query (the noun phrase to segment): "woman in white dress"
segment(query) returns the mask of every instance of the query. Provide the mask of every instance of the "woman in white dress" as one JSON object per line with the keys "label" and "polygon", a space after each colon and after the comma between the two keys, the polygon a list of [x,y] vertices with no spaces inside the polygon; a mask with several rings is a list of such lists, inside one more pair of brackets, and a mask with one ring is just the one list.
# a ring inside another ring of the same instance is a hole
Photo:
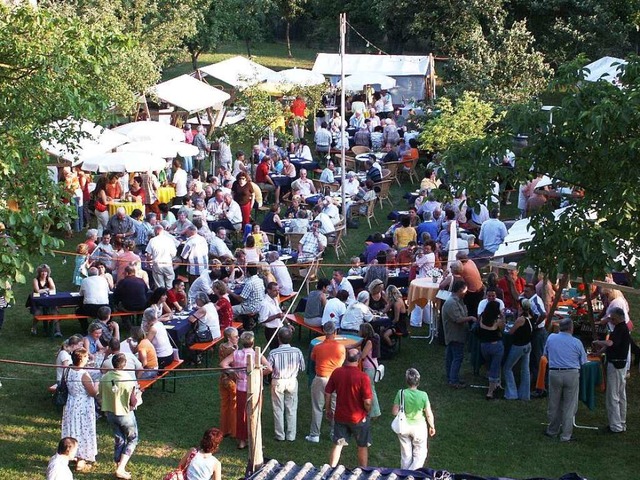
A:
{"label": "woman in white dress", "polygon": [[68,370],[67,383],[69,394],[63,413],[62,424],[62,438],[71,437],[78,440],[77,462],[76,471],[85,472],[91,469],[91,465],[95,460],[97,453],[96,422],[95,406],[94,397],[98,394],[98,389],[88,372],[84,368],[87,364],[89,357],[87,350],[83,348],[78,348],[71,354],[73,367]]}
{"label": "woman in white dress", "polygon": [[216,453],[223,438],[222,432],[216,428],[211,428],[204,433],[197,451],[193,450],[187,453],[180,463],[180,468],[186,468],[186,477],[190,480],[221,480],[221,462],[212,454]]}

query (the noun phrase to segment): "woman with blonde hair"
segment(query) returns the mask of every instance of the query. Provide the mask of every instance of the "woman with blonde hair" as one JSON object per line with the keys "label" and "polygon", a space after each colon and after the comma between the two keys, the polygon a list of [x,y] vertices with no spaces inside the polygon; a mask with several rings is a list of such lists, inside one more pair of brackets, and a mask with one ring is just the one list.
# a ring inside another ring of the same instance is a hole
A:
{"label": "woman with blonde hair", "polygon": [[361,343],[361,354],[363,370],[370,379],[372,394],[372,404],[369,413],[369,418],[378,418],[381,414],[379,403],[375,387],[375,376],[378,365],[378,358],[380,354],[380,336],[374,332],[373,326],[369,323],[362,323],[360,327],[358,335],[363,339]]}
{"label": "woman with blonde hair", "polygon": [[98,387],[93,381],[89,373],[84,369],[89,359],[89,353],[85,348],[80,348],[71,353],[73,367],[69,368],[65,374],[69,395],[63,411],[62,424],[62,438],[71,437],[78,440],[77,462],[76,471],[81,472],[89,472],[97,454],[96,417],[96,412],[94,398],[98,392]]}
{"label": "woman with blonde hair", "polygon": [[75,263],[73,275],[73,284],[79,287],[82,283],[82,279],[86,278],[89,266],[89,246],[85,243],[81,243],[77,245],[76,250]]}
{"label": "woman with blonde hair", "polygon": [[[252,359],[249,361],[254,361],[254,352],[253,348],[255,340],[254,333],[250,331],[244,331],[239,339],[240,349],[236,350],[223,359],[220,365],[223,369],[234,369],[227,372],[227,373],[236,377],[236,432],[235,437],[238,443],[237,449],[243,449],[247,447],[248,434],[246,410],[248,377],[246,372],[247,358]],[[271,367],[265,357],[261,355],[260,362],[263,368],[263,375],[267,375],[271,373]]]}

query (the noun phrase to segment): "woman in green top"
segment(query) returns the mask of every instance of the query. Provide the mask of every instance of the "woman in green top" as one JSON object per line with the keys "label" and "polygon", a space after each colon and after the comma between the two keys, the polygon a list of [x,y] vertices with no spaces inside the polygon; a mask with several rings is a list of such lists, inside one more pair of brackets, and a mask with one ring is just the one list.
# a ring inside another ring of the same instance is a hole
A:
{"label": "woman in green top", "polygon": [[401,450],[401,469],[415,470],[423,467],[427,457],[427,438],[436,434],[433,414],[427,393],[417,389],[420,382],[420,373],[414,368],[409,368],[405,374],[405,379],[409,388],[398,391],[395,398],[392,413],[397,416],[403,401],[409,434],[398,434]]}

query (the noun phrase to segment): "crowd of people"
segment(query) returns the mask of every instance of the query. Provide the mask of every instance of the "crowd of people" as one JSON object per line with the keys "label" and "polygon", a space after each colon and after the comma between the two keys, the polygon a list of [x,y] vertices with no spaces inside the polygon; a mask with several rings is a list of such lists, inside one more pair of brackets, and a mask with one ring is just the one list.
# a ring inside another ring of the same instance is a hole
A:
{"label": "crowd of people", "polygon": [[[319,177],[322,184],[338,186],[343,179],[349,199],[341,211],[331,195],[318,192],[306,169],[296,167],[291,158],[314,161],[314,155],[297,123],[298,142],[287,145],[270,145],[268,137],[253,147],[250,162],[241,150],[234,157],[225,141],[215,145],[223,157],[215,174],[204,175],[206,153],[213,149],[202,131],[185,128],[185,139],[199,148],[197,157],[174,160],[170,170],[133,176],[110,174],[97,177],[95,190],[89,194],[85,172],[64,170],[65,183],[83,196],[82,221],[95,214],[99,228],[87,230],[86,240],[77,246],[72,283],[78,287],[84,302],[77,312],[96,321],[81,321],[83,333],[66,339],[57,355],[57,381],[69,384],[69,398],[63,412],[62,439],[49,465],[48,478],[64,478],[69,460],[76,459],[76,471],[89,471],[97,456],[96,419],[103,414],[114,429],[116,478],[132,478],[126,468],[139,440],[135,415],[136,380],[151,379],[174,360],[175,345],[164,323],[185,312],[194,330],[225,338],[219,347],[220,426],[206,431],[198,448],[186,453],[179,466],[190,479],[221,478],[221,467],[214,455],[224,436],[234,437],[240,450],[248,446],[247,403],[248,377],[244,367],[255,354],[256,337],[251,327],[260,323],[270,350],[258,360],[271,393],[275,440],[294,442],[298,437],[298,375],[312,362],[311,415],[307,442],[319,444],[323,417],[331,423],[332,446],[328,464],[337,466],[342,449],[354,437],[360,466],[367,466],[372,421],[383,413],[375,387],[381,359],[395,354],[398,337],[409,335],[409,313],[405,287],[391,284],[390,277],[441,278],[440,289],[448,294],[440,307],[447,383],[454,390],[467,386],[460,374],[467,345],[476,340],[489,382],[486,398],[493,401],[503,389],[505,400],[526,400],[549,393],[549,423],[545,434],[570,442],[577,402],[579,370],[587,360],[584,346],[573,335],[573,322],[560,321],[558,333],[548,335],[552,291],[557,287],[541,277],[537,283],[523,280],[516,269],[481,276],[482,260],[494,255],[508,234],[497,203],[476,201],[461,194],[443,203],[437,190],[447,188],[447,173],[435,157],[428,165],[417,196],[410,196],[409,214],[398,214],[388,230],[371,233],[360,254],[352,258],[348,269],[335,269],[331,278],[318,278],[302,312],[305,324],[323,329],[325,339],[313,347],[308,359],[292,344],[293,329],[285,320],[279,299],[294,293],[293,280],[281,256],[287,233],[302,233],[294,257],[299,264],[319,259],[349,212],[359,211],[377,196],[385,162],[403,162],[408,169],[418,157],[416,140],[403,137],[415,125],[388,105],[388,92],[379,93],[371,110],[355,97],[348,122],[338,115],[318,123],[314,136],[315,158],[325,158],[345,142],[385,154],[371,156],[364,175],[353,171],[339,172],[330,158]],[[626,431],[625,385],[630,347],[628,306],[617,289],[602,290],[605,307],[600,320],[612,330],[611,338],[594,343],[594,350],[607,353],[607,407],[610,432]],[[418,389],[421,377],[415,368],[405,371],[406,387],[394,394],[392,413],[406,415],[407,429],[399,434],[402,469],[418,469],[426,464],[428,437],[436,434],[434,415],[427,393]],[[548,186],[538,178],[520,189],[519,209],[524,217],[553,197]],[[40,265],[33,280],[33,293],[46,295],[57,290],[49,266]],[[128,215],[123,207],[110,216],[106,205],[120,198],[145,204],[146,216],[138,208]],[[544,390],[532,389],[543,354],[548,359],[549,373]],[[142,314],[142,326],[112,320],[112,311]],[[174,207],[159,202],[158,189],[164,184],[175,187]],[[337,333],[359,337],[359,347],[346,347],[337,340]],[[266,203],[271,203],[261,223],[257,223],[256,209]],[[339,135],[344,122],[352,129],[349,140]],[[54,336],[63,337],[59,323],[54,322]],[[352,278],[360,279],[364,288],[354,289]],[[229,233],[243,244],[235,250]],[[42,306],[33,315],[53,313]],[[233,326],[234,320],[243,322],[242,332]],[[38,325],[34,319],[31,330],[36,335]],[[450,249],[457,261],[448,261]],[[275,181],[283,175],[291,182]]]}

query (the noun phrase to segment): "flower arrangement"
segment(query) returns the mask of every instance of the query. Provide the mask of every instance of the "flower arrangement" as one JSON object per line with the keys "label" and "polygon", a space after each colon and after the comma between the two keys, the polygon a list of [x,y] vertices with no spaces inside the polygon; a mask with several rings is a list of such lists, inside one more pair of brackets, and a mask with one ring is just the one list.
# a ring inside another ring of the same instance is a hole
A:
{"label": "flower arrangement", "polygon": [[428,277],[432,277],[434,281],[435,282],[436,282],[443,276],[443,272],[441,269],[437,268],[433,268],[431,269],[426,271],[426,276]]}

